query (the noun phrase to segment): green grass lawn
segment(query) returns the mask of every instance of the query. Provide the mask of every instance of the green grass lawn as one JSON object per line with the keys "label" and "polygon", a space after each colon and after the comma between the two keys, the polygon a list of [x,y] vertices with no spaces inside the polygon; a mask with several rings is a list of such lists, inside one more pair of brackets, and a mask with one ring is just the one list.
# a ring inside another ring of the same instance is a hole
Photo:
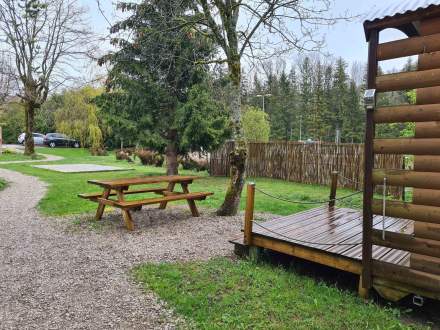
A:
{"label": "green grass lawn", "polygon": [[0,156],[0,162],[7,161],[15,161],[34,160],[43,159],[44,157],[40,155],[36,155],[32,157],[23,155],[24,154],[18,153],[2,153]]}
{"label": "green grass lawn", "polygon": [[[55,164],[90,163],[123,167],[128,171],[113,172],[66,174],[32,167],[31,164],[0,164],[2,167],[38,177],[49,184],[48,193],[42,199],[39,205],[41,211],[48,215],[62,215],[83,213],[95,210],[96,204],[76,197],[78,193],[100,191],[98,187],[86,183],[90,179],[109,179],[150,175],[161,175],[165,174],[165,168],[159,168],[144,166],[138,163],[131,164],[125,161],[116,161],[113,153],[101,157],[91,156],[87,150],[81,149],[57,148],[53,149],[47,148],[38,148],[36,152],[63,156],[64,160],[48,163]],[[329,188],[325,186],[301,184],[266,178],[248,178],[257,182],[258,187],[275,195],[294,200],[311,201],[328,199]],[[180,171],[180,174],[188,174],[197,175],[202,178],[194,182],[190,187],[191,191],[212,191],[215,195],[197,203],[202,207],[217,208],[223,200],[228,181],[226,177],[211,177],[205,172]],[[318,205],[298,205],[275,200],[256,192],[256,211],[285,215],[315,207]],[[346,189],[339,189],[338,196],[349,195],[353,191]],[[360,205],[360,194],[351,199],[355,205]],[[245,198],[241,199],[241,208],[244,210]],[[139,198],[138,194],[129,198]],[[338,204],[348,206],[347,202]]]}
{"label": "green grass lawn", "polygon": [[255,262],[243,260],[235,261],[224,258],[218,258],[205,262],[147,264],[134,269],[135,279],[142,283],[146,289],[151,289],[172,307],[198,328],[205,329],[377,329],[404,329],[413,327],[402,323],[399,310],[380,306],[373,303],[366,303],[351,292],[347,292],[285,269],[267,264],[256,264]]}

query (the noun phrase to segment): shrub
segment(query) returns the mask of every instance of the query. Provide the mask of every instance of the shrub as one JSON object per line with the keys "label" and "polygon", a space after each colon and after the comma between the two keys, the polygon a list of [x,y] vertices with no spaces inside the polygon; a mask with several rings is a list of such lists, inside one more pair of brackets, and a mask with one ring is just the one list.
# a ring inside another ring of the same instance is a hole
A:
{"label": "shrub", "polygon": [[141,150],[136,151],[135,155],[139,158],[143,166],[144,165],[153,165],[154,163],[155,153],[149,150],[143,149],[139,149]]}
{"label": "shrub", "polygon": [[5,148],[7,149],[4,149],[2,153],[5,154],[14,154],[18,153],[14,150],[9,148]]}
{"label": "shrub", "polygon": [[133,162],[133,161],[130,156],[131,156],[131,152],[124,149],[120,149],[115,152],[116,158],[118,160],[127,160],[129,162]]}
{"label": "shrub", "polygon": [[138,157],[143,165],[149,165],[158,167],[162,167],[163,164],[165,159],[163,155],[157,152],[146,149],[141,149],[136,151],[134,155]]}
{"label": "shrub", "polygon": [[162,154],[156,153],[154,157],[154,166],[158,167],[162,167],[164,163],[165,159],[165,158]]}
{"label": "shrub", "polygon": [[92,156],[106,156],[108,154],[106,149],[103,147],[94,147],[89,149]]}
{"label": "shrub", "polygon": [[268,142],[270,134],[270,127],[269,118],[267,114],[258,108],[248,106],[250,107],[246,107],[242,117],[242,121],[244,136],[247,141],[253,141]]}
{"label": "shrub", "polygon": [[207,159],[196,159],[189,157],[191,156],[187,156],[180,160],[181,166],[182,164],[183,169],[187,170],[191,170],[202,171],[208,170],[208,163]]}

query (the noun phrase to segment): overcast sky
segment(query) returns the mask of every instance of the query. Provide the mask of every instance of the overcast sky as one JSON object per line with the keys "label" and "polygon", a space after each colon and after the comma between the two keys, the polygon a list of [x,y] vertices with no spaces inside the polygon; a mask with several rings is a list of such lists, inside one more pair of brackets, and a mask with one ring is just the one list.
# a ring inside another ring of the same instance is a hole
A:
{"label": "overcast sky", "polygon": [[[330,27],[323,27],[321,32],[326,36],[326,51],[336,57],[341,57],[350,63],[357,62],[366,63],[367,55],[367,43],[366,43],[362,24],[364,15],[369,13],[374,10],[389,6],[391,4],[402,0],[334,0],[333,6],[331,14],[335,16],[348,12],[352,16],[360,15],[360,17],[349,22],[342,22]],[[94,31],[104,35],[108,35],[108,29],[109,25],[100,12],[97,5],[96,0],[80,0],[88,9],[92,27]],[[115,5],[116,1],[108,0],[100,0],[101,6],[107,18],[111,21],[115,21],[120,14],[115,9]],[[381,33],[381,42],[389,40],[399,39],[406,37],[399,31],[388,30]],[[390,70],[401,66],[403,61],[392,61],[387,63],[382,63],[382,67],[386,70]]]}

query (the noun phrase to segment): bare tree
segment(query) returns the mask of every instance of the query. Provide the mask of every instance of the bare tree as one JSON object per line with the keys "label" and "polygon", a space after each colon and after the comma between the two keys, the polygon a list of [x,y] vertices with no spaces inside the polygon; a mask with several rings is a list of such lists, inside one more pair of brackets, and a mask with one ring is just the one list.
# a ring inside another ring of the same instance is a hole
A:
{"label": "bare tree", "polygon": [[79,4],[78,0],[0,0],[0,46],[13,57],[14,69],[19,86],[18,96],[23,100],[25,107],[26,129],[25,154],[34,154],[34,145],[32,135],[35,111],[45,102],[50,91],[60,86],[73,77],[82,58],[89,53],[92,48],[93,39],[84,18],[85,10]]}
{"label": "bare tree", "polygon": [[16,87],[16,82],[14,78],[15,74],[14,75],[13,67],[10,56],[4,51],[0,51],[0,105],[6,101],[8,97],[12,95]]}
{"label": "bare tree", "polygon": [[246,156],[246,146],[242,137],[241,120],[241,99],[242,59],[262,60],[291,51],[308,51],[319,50],[323,45],[323,41],[318,32],[320,26],[333,24],[340,18],[329,16],[332,0],[318,0],[314,1],[298,0],[194,0],[194,19],[182,22],[181,28],[189,24],[202,32],[216,43],[222,50],[222,54],[212,62],[225,63],[229,71],[231,95],[230,100],[231,115],[234,128],[235,148],[231,156],[231,179],[226,194],[224,202],[217,212],[220,215],[233,215],[237,213],[241,194],[244,185]]}

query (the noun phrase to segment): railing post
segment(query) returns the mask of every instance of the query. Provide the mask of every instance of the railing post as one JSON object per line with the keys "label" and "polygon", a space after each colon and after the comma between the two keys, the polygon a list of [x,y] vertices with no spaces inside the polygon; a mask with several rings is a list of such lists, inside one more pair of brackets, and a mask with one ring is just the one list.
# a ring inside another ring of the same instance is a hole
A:
{"label": "railing post", "polygon": [[335,201],[337,189],[338,177],[338,173],[337,171],[333,171],[331,174],[331,186],[329,200],[329,207],[334,207],[335,205]]}
{"label": "railing post", "polygon": [[252,223],[254,216],[254,209],[255,187],[255,183],[249,183],[247,186],[247,190],[246,207],[245,212],[244,235],[244,244],[247,245],[251,245],[252,241]]}

